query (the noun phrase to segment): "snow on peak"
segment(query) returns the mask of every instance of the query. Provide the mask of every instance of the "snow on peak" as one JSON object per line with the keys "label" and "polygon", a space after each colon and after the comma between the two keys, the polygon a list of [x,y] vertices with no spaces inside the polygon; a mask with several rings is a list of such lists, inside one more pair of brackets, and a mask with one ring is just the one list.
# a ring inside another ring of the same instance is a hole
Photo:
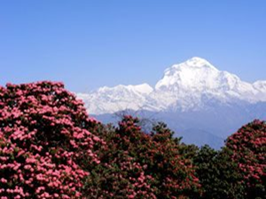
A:
{"label": "snow on peak", "polygon": [[178,64],[176,64],[165,70],[163,78],[156,84],[155,88],[156,90],[168,88],[172,86],[182,86],[190,88],[193,87],[212,87],[214,82],[217,77],[219,70],[217,69],[207,61],[204,59],[198,57],[194,57],[182,63]]}
{"label": "snow on peak", "polygon": [[202,58],[198,57],[194,57],[190,59],[185,62],[184,61],[184,65],[195,67],[207,67],[211,68],[215,70],[218,70],[215,67],[206,60]]}
{"label": "snow on peak", "polygon": [[142,84],[141,84],[134,86],[133,86],[136,91],[143,94],[151,94],[149,93],[153,92],[153,88],[149,85],[146,83]]}
{"label": "snow on peak", "polygon": [[253,83],[254,88],[260,91],[262,91],[266,93],[266,81],[255,81],[257,82]]}
{"label": "snow on peak", "polygon": [[121,84],[117,86],[113,87],[106,87],[106,86],[99,88],[96,92],[100,93],[117,92],[133,92],[141,94],[148,94],[152,92],[153,90],[153,88],[149,85],[146,83],[142,84],[136,85],[121,85]]}

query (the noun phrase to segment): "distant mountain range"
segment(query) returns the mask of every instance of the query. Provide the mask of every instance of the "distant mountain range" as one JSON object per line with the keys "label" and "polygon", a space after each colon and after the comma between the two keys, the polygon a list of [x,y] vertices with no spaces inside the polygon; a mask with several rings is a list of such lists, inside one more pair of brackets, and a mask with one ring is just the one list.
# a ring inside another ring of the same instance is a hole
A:
{"label": "distant mountain range", "polygon": [[93,92],[87,93],[77,93],[78,98],[82,99],[85,103],[88,112],[104,122],[112,121],[112,114],[120,111],[129,110],[134,114],[134,110],[142,117],[150,118],[167,123],[169,127],[176,131],[178,136],[183,136],[183,141],[187,143],[193,143],[199,145],[208,144],[216,148],[222,146],[224,139],[246,123],[256,118],[266,120],[266,81],[257,81],[254,83],[245,82],[235,75],[225,71],[220,71],[204,59],[198,57],[194,57],[183,63],[174,65],[164,71],[163,78],[158,81],[154,88],[145,83],[140,85],[119,85],[113,88],[107,87],[103,87]]}

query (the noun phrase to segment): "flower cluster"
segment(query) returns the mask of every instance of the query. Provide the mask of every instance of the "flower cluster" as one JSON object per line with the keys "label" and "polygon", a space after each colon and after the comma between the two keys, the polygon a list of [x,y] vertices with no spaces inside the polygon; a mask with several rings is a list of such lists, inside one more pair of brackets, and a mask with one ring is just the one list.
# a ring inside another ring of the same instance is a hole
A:
{"label": "flower cluster", "polygon": [[226,142],[226,146],[233,151],[232,160],[238,164],[239,171],[243,176],[243,183],[247,188],[247,196],[255,197],[257,194],[261,194],[265,196],[266,192],[265,188],[266,180],[266,123],[258,120],[254,120],[254,121],[246,125],[241,128],[235,133],[228,138]]}
{"label": "flower cluster", "polygon": [[91,174],[88,170],[89,165],[93,166],[99,164],[100,160],[95,152],[104,142],[100,138],[89,132],[87,126],[94,122],[88,117],[82,102],[77,100],[74,95],[65,90],[62,83],[44,82],[36,82],[38,83],[15,85],[7,84],[6,88],[0,87],[0,188],[0,198],[81,198],[85,179]]}

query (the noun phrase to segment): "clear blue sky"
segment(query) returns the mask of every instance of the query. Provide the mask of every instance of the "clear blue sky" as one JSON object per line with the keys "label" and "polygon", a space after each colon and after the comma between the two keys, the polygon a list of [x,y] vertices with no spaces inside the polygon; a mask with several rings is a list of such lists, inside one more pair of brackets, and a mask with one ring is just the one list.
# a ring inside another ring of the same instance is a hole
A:
{"label": "clear blue sky", "polygon": [[260,79],[266,80],[266,0],[260,0],[171,0],[83,0],[37,0],[0,0],[0,85],[4,86],[7,82],[18,83],[30,82],[40,80],[50,80],[63,81],[68,89],[76,92],[92,90],[104,85],[111,86],[119,84],[137,84],[146,82],[152,85],[163,75],[164,69],[175,63],[181,62],[194,56],[202,57],[208,60],[221,70],[226,70],[237,75],[242,79],[250,82]]}

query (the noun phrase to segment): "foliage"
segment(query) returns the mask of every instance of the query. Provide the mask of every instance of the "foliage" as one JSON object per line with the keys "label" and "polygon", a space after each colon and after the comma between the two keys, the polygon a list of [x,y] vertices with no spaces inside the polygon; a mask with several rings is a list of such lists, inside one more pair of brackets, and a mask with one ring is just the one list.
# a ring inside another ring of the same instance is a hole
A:
{"label": "foliage", "polygon": [[84,168],[92,167],[100,163],[95,151],[104,143],[101,139],[94,135],[84,128],[90,121],[83,106],[82,102],[75,99],[74,95],[65,90],[62,83],[42,82],[31,84],[14,85],[8,84],[6,88],[0,87],[0,188],[0,198],[77,198],[81,196],[83,187],[83,181],[90,173]]}
{"label": "foliage", "polygon": [[220,151],[216,151],[207,146],[202,147],[192,158],[196,168],[196,172],[202,186],[203,193],[201,198],[226,198],[230,199],[239,198],[266,198],[266,155],[266,124],[262,121],[256,120],[244,126],[226,140],[226,146]]}
{"label": "foliage", "polygon": [[[172,137],[173,132],[166,128],[166,125],[160,124],[154,127],[154,131],[150,135],[142,132],[138,124],[138,119],[130,116],[125,116],[119,124],[119,127],[113,128],[107,132],[105,138],[108,148],[100,154],[102,164],[98,166],[97,171],[88,185],[89,189],[93,186],[100,187],[96,198],[105,198],[111,195],[121,198],[184,198],[194,195],[199,188],[198,180],[194,175],[194,170],[191,161],[183,157],[179,152],[179,139]],[[106,195],[98,195],[104,193]]]}
{"label": "foliage", "polygon": [[246,189],[245,193],[245,197],[250,198],[266,198],[266,136],[266,123],[262,121],[256,120],[239,129],[239,130],[228,138],[226,142],[226,147],[232,151],[231,157],[233,162],[235,162],[238,166],[239,171],[243,176],[242,182]]}
{"label": "foliage", "polygon": [[196,169],[197,176],[200,180],[202,187],[203,192],[201,196],[196,198],[211,199],[213,198],[218,199],[226,199],[243,198],[243,188],[240,182],[241,180],[241,175],[238,171],[235,163],[231,161],[231,151],[225,148],[220,151],[216,151],[208,146],[207,145],[202,147],[194,158],[194,162]]}

